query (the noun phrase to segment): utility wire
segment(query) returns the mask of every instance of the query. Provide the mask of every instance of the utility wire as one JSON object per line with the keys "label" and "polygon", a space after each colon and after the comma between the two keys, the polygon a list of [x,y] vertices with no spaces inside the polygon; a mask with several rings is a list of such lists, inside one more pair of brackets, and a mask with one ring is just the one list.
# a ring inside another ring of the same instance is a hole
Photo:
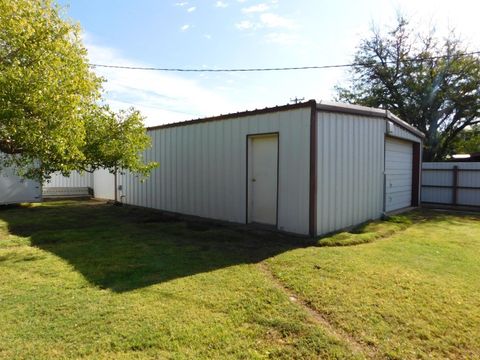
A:
{"label": "utility wire", "polygon": [[[338,64],[332,65],[310,66],[283,67],[261,68],[240,68],[224,69],[198,68],[194,69],[184,68],[172,68],[150,67],[127,66],[102,64],[90,64],[91,67],[96,68],[111,68],[116,69],[137,70],[152,71],[175,72],[265,72],[282,71],[305,70],[324,69],[341,68],[372,65],[365,63],[351,63],[347,64]],[[431,60],[446,59],[450,57],[446,55],[439,56],[424,58],[419,58],[405,59],[409,62],[418,62]],[[479,55],[480,51],[470,52],[461,54],[457,54],[457,56]],[[386,63],[395,63],[393,60]]]}

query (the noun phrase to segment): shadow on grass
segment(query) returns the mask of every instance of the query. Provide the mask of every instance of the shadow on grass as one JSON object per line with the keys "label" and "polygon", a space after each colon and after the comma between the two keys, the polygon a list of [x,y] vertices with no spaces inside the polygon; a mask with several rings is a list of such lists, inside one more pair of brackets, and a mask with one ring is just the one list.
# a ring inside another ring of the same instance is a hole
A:
{"label": "shadow on grass", "polygon": [[4,209],[0,214],[0,219],[7,223],[10,234],[30,238],[31,245],[51,253],[65,260],[84,276],[88,281],[96,286],[118,292],[124,292],[180,278],[241,264],[256,263],[286,251],[311,245],[311,243],[304,240],[266,231],[252,231],[240,226],[224,226],[212,223],[200,222],[183,222],[177,217],[152,210],[129,207],[118,207],[104,203],[67,201],[63,202],[47,203],[40,206]]}

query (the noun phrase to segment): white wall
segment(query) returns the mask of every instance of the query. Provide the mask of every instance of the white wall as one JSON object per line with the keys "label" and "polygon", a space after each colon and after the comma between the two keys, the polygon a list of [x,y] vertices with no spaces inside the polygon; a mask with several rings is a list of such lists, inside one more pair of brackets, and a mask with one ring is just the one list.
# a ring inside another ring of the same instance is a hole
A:
{"label": "white wall", "polygon": [[94,198],[114,200],[114,176],[104,169],[101,169],[91,173],[86,172],[80,173],[76,171],[71,172],[69,176],[64,176],[60,173],[56,173],[52,175],[51,179],[46,182],[43,187],[44,196],[68,197],[77,196],[88,196],[89,194],[86,188],[91,188],[94,192]]}
{"label": "white wall", "polygon": [[39,182],[32,180],[24,179],[17,176],[12,168],[2,168],[0,171],[0,205],[11,204],[26,202],[38,202],[42,201],[42,197],[41,186]]}
{"label": "white wall", "polygon": [[52,174],[51,179],[44,183],[44,188],[55,188],[53,187],[62,188],[75,188],[88,187],[93,188],[93,177],[92,173],[86,172],[80,173],[76,171],[72,171],[68,177],[64,176],[60,173],[56,173]]}
{"label": "white wall", "polygon": [[309,234],[309,191],[310,107],[292,110],[227,119],[159,129],[149,131],[154,147],[146,151],[145,156],[147,161],[153,160],[159,162],[160,166],[152,172],[151,176],[142,183],[139,177],[129,173],[119,176],[119,184],[123,185],[124,203],[192,215],[240,223],[246,223],[246,153],[247,135],[264,133],[279,132],[279,176],[278,229],[301,234]]}
{"label": "white wall", "polygon": [[[317,233],[319,235],[356,225],[369,220],[380,218],[384,210],[385,186],[385,138],[387,131],[387,118],[349,114],[337,112],[319,111],[318,116],[317,139]],[[415,142],[422,142],[421,138],[392,122],[389,128],[389,135]]]}
{"label": "white wall", "polygon": [[334,231],[372,219],[379,218],[383,212],[384,190],[384,138],[386,126],[386,121],[379,118],[347,114],[319,111],[318,116],[317,177],[317,234],[319,235]]}
{"label": "white wall", "polygon": [[115,195],[114,182],[114,175],[109,172],[110,171],[103,169],[99,169],[101,170],[96,170],[93,174],[93,183],[94,197],[100,199],[104,199],[113,200]]}

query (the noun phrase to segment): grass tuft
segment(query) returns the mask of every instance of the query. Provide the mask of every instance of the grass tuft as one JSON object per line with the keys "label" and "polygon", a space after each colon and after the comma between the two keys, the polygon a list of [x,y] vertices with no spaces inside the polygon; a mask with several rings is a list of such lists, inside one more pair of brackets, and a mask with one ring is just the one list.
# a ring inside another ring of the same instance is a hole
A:
{"label": "grass tuft", "polygon": [[340,232],[317,240],[316,244],[321,247],[346,246],[350,246],[364,244],[389,237],[398,232],[406,229],[414,223],[415,213],[411,213],[408,215],[400,215],[392,216],[382,220],[368,222],[356,227],[349,231]]}

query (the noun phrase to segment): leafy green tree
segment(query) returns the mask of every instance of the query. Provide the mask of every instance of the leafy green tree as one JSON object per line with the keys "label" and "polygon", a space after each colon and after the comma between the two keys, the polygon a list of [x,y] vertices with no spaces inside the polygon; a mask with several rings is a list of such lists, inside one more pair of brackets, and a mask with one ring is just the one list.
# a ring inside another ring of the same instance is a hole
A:
{"label": "leafy green tree", "polygon": [[480,125],[475,125],[470,128],[465,129],[460,133],[452,143],[450,155],[457,154],[463,154],[480,153]]}
{"label": "leafy green tree", "polygon": [[406,19],[400,16],[394,28],[385,33],[373,28],[371,36],[360,43],[355,56],[355,64],[350,73],[350,85],[337,87],[337,100],[361,105],[384,108],[389,110],[426,134],[424,159],[428,161],[441,160],[447,155],[452,143],[463,129],[480,122],[480,60],[478,55],[468,53],[461,41],[452,34],[442,41],[434,36],[434,31],[424,34],[414,32]]}
{"label": "leafy green tree", "polygon": [[[144,127],[143,118],[140,113],[132,108],[127,110],[122,110],[116,113],[110,110],[109,106],[99,106],[94,108],[89,117],[85,120],[86,136],[88,140],[82,150],[85,157],[82,170],[92,172],[100,168],[108,169],[111,173],[115,175],[115,189],[117,188],[117,172],[125,169],[147,176],[152,168],[158,165],[154,162],[144,163],[139,154],[150,145],[150,137],[147,135]],[[115,190],[115,200],[117,203],[117,191]]]}
{"label": "leafy green tree", "polygon": [[[90,160],[93,167],[104,166],[109,168],[112,162],[110,155],[104,149],[104,143],[116,146],[111,133],[102,132],[91,138],[94,134],[90,129],[112,127],[112,121],[119,121],[118,127],[125,131],[121,136],[123,155],[118,158],[117,164],[134,171],[147,169],[140,166],[140,153],[148,144],[144,128],[140,131],[140,115],[133,111],[116,114],[98,105],[101,100],[102,80],[90,70],[86,50],[82,44],[79,26],[65,19],[59,6],[51,0],[0,0],[0,153],[0,167],[14,166],[21,176],[43,180],[56,170],[66,174],[73,170],[83,169]],[[117,130],[115,136],[121,135]]]}

